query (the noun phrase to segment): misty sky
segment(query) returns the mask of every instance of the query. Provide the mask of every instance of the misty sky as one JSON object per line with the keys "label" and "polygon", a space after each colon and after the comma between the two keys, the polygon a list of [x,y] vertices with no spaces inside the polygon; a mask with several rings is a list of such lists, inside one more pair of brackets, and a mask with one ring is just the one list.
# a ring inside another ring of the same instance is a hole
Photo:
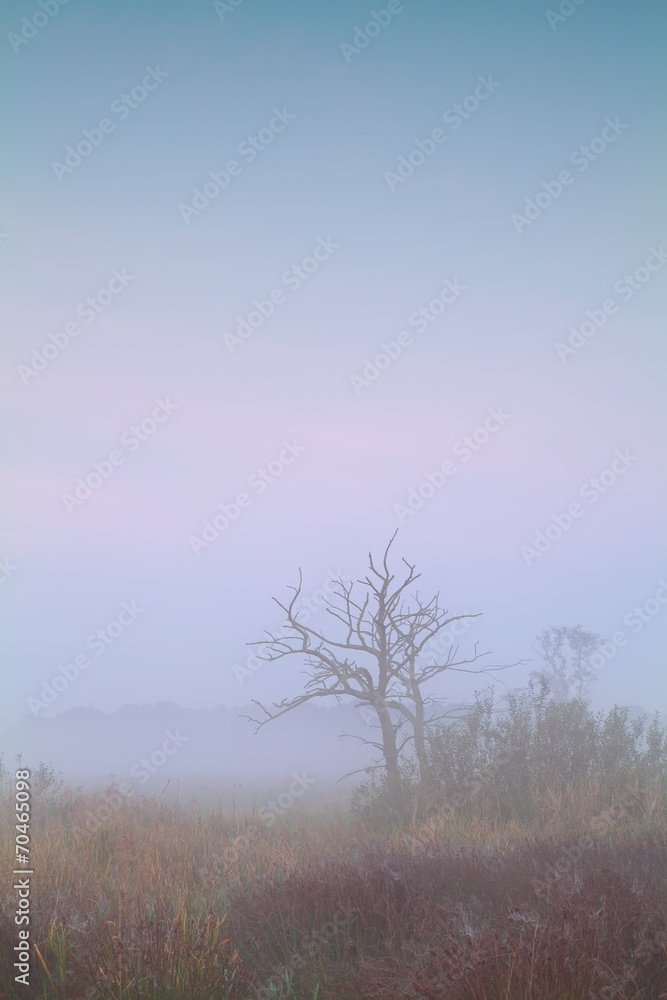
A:
{"label": "misty sky", "polygon": [[[379,552],[397,527],[396,552],[422,569],[421,594],[437,590],[452,612],[484,612],[461,640],[463,653],[477,640],[501,663],[527,658],[540,628],[571,623],[621,640],[593,690],[599,704],[630,703],[666,711],[667,560],[664,545],[664,318],[667,241],[664,190],[664,3],[599,2],[552,4],[421,0],[319,3],[242,0],[231,3],[68,3],[11,1],[3,6],[5,172],[1,223],[5,297],[2,599],[7,649],[1,727],[18,721],[63,665],[90,660],[43,715],[78,705],[113,710],[126,703],[172,701],[192,707],[274,699],[300,691],[299,666],[265,667],[240,683],[233,666],[246,664],[246,644],[282,621],[271,595],[283,597],[303,567],[305,596],[322,588],[331,572],[364,576],[368,549]],[[480,680],[443,680],[434,690],[446,697],[481,686]],[[526,680],[528,666],[504,678],[512,687]]]}

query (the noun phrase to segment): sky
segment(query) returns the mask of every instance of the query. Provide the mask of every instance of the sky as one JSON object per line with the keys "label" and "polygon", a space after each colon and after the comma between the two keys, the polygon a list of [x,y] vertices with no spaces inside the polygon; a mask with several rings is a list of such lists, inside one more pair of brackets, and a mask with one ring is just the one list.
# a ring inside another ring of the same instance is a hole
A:
{"label": "sky", "polygon": [[[636,704],[666,712],[667,559],[665,555],[664,317],[667,231],[664,192],[664,4],[586,1],[561,4],[342,0],[334,4],[256,0],[210,3],[9,1],[2,9],[5,155],[0,245],[4,271],[3,405],[5,418],[0,586],[6,644],[0,729],[32,715],[45,687],[84,656],[42,716],[82,705],[113,711],[124,705],[171,701],[186,707],[236,706],[298,694],[303,682],[298,661],[247,672],[248,644],[282,622],[272,596],[284,599],[302,568],[307,597],[336,575],[364,577],[369,551],[380,554],[397,528],[393,554],[416,564],[423,596],[436,591],[452,613],[483,612],[460,639],[462,653],[478,642],[498,664],[533,659],[503,675],[508,686],[520,686],[536,666],[535,635],[545,627],[578,624],[612,641],[592,693],[597,705]],[[483,678],[444,675],[432,692],[453,699],[483,686]]]}

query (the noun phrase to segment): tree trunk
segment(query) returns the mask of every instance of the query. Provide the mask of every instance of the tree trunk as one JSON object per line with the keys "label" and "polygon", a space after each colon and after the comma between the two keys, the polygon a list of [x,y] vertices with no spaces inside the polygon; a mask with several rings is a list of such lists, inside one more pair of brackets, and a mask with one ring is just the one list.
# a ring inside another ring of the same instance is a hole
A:
{"label": "tree trunk", "polygon": [[383,754],[385,761],[387,780],[387,789],[392,799],[399,801],[402,789],[398,760],[398,752],[396,742],[396,732],[387,708],[375,706],[382,732]]}
{"label": "tree trunk", "polygon": [[423,787],[428,787],[431,777],[431,772],[426,745],[424,704],[418,687],[416,688],[415,709],[415,722],[413,727],[415,750],[419,766],[420,780]]}
{"label": "tree trunk", "polygon": [[425,788],[429,785],[431,777],[431,769],[429,763],[426,742],[426,727],[424,701],[420,686],[415,676],[413,664],[410,671],[410,684],[414,706],[414,719],[412,723],[415,751],[419,767],[420,783]]}

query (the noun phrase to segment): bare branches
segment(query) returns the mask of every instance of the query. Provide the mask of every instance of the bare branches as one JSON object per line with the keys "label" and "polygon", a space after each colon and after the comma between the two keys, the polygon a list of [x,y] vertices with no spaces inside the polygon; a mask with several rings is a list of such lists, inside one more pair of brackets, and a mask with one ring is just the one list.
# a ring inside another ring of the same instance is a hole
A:
{"label": "bare branches", "polygon": [[[302,571],[288,601],[273,599],[286,617],[280,630],[266,631],[266,638],[248,645],[264,647],[259,659],[270,663],[294,656],[301,658],[306,678],[303,693],[267,707],[253,699],[262,714],[257,718],[248,717],[260,729],[267,723],[317,698],[353,699],[374,709],[382,742],[356,737],[361,743],[381,749],[387,774],[395,789],[400,786],[399,756],[410,742],[415,745],[421,769],[425,767],[425,729],[446,716],[434,710],[435,700],[425,692],[425,685],[445,671],[492,676],[511,666],[481,663],[489,652],[480,653],[476,643],[470,656],[459,658],[458,646],[451,644],[445,656],[428,656],[429,645],[449,626],[478,614],[451,614],[441,605],[438,593],[425,602],[413,588],[422,575],[404,557],[401,577],[392,573],[388,562],[397,531],[389,540],[379,564],[368,554],[369,573],[355,583],[363,589],[358,597],[354,582],[334,581],[333,594],[323,605],[332,630],[314,627],[298,607],[303,582]],[[409,731],[404,738],[401,731],[404,725]]]}
{"label": "bare branches", "polygon": [[539,633],[535,650],[539,654],[545,665],[542,670],[532,672],[531,676],[537,679],[544,677],[554,697],[562,701],[566,701],[573,696],[583,700],[587,697],[591,683],[595,678],[595,671],[590,664],[590,659],[603,643],[602,637],[595,633],[584,631],[582,625],[552,627]]}

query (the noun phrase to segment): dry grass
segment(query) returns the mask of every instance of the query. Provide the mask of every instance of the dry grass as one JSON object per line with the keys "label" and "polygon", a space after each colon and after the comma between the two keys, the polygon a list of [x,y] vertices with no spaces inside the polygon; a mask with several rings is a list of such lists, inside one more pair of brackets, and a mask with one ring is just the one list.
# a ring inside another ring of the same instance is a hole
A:
{"label": "dry grass", "polygon": [[[608,814],[595,787],[543,796],[537,820],[503,822],[481,804],[473,816],[460,812],[400,829],[376,829],[340,814],[324,819],[288,816],[269,827],[219,813],[204,814],[146,800],[120,806],[91,833],[84,830],[92,799],[70,794],[36,812],[32,835],[33,885],[31,935],[45,964],[34,954],[30,989],[12,983],[15,894],[6,882],[0,917],[0,995],[63,1000],[246,1000],[253,997],[353,1000],[574,1000],[617,997],[632,1000],[667,999],[667,808],[660,796],[643,794],[625,797],[623,806]],[[3,870],[12,871],[13,815],[3,809]]]}

